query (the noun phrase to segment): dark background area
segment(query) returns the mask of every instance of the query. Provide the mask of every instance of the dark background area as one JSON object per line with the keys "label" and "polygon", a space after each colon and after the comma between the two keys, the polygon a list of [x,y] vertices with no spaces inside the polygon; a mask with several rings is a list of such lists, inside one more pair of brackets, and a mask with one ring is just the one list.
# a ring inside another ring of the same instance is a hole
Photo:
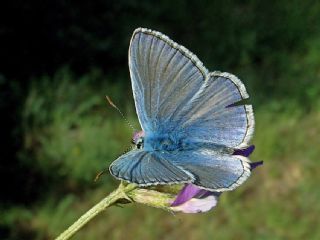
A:
{"label": "dark background area", "polygon": [[[229,71],[240,77],[246,85],[259,120],[266,124],[278,123],[273,135],[258,134],[258,148],[273,148],[268,152],[257,152],[259,159],[292,159],[292,148],[308,151],[304,146],[305,140],[309,139],[310,157],[302,157],[297,167],[306,163],[312,170],[318,151],[320,78],[320,4],[315,1],[236,1],[156,1],[104,1],[100,0],[92,1],[17,1],[2,2],[0,9],[0,85],[2,132],[0,182],[1,191],[0,204],[0,239],[52,239],[64,226],[51,226],[48,209],[58,207],[60,199],[70,194],[79,202],[86,198],[83,192],[89,188],[96,192],[110,190],[117,184],[108,175],[103,183],[92,184],[95,173],[108,165],[127,145],[130,138],[129,130],[122,131],[124,123],[118,123],[120,117],[105,106],[104,96],[109,93],[132,120],[136,122],[131,97],[127,54],[131,35],[136,27],[145,27],[160,31],[186,47],[198,56],[209,70]],[[82,166],[70,156],[70,163],[66,164],[72,140],[76,142],[86,154],[79,155],[86,159]],[[105,130],[106,144],[102,147],[93,136],[89,142],[90,132]],[[276,170],[270,170],[272,178],[276,179],[288,166],[282,166]],[[162,234],[140,235],[136,233],[137,238],[160,238]],[[91,164],[97,155],[99,159],[89,171],[85,164]],[[278,239],[305,235],[296,235],[278,235]],[[287,139],[299,139],[293,144],[287,140],[279,141],[283,137]],[[86,139],[76,138],[73,134],[84,134]],[[111,238],[122,239],[122,235],[114,233]],[[265,175],[260,181],[268,181]],[[81,166],[77,171],[74,164]],[[283,200],[291,200],[286,195]],[[74,206],[71,202],[64,206]],[[104,148],[114,150],[105,152]],[[315,173],[310,171],[310,178]],[[92,131],[92,126],[98,127]],[[272,236],[264,235],[266,239]]]}

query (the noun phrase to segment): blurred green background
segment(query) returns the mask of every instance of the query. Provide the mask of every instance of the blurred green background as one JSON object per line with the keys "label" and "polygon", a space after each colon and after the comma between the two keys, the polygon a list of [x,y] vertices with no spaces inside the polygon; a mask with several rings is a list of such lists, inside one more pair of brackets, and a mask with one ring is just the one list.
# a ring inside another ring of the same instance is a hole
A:
{"label": "blurred green background", "polygon": [[251,160],[264,160],[265,165],[255,170],[251,178],[237,190],[222,195],[217,208],[207,213],[193,215],[181,214],[173,215],[160,210],[137,205],[127,205],[123,208],[113,207],[98,217],[76,235],[75,239],[320,239],[320,192],[319,188],[320,172],[320,3],[316,1],[283,0],[279,1],[175,1],[169,0],[153,2],[144,0],[48,1],[31,0],[27,1],[18,0],[1,4],[0,13],[0,85],[2,132],[0,182],[1,186],[0,203],[0,239],[51,239],[56,236],[90,207],[115,188],[119,183],[108,174],[103,175],[97,183],[93,181],[97,173],[105,168],[130,146],[132,131],[115,110],[105,103],[105,95],[109,95],[135,126],[139,128],[135,113],[127,61],[127,55],[130,37],[135,28],[142,26],[163,32],[195,53],[209,70],[218,70],[234,73],[244,82],[251,97],[256,119],[256,130],[253,142],[257,146]]}

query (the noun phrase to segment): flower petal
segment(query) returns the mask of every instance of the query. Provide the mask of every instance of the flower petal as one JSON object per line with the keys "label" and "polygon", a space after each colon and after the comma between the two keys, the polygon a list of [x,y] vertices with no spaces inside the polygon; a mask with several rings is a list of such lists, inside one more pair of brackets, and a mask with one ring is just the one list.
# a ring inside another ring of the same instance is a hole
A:
{"label": "flower petal", "polygon": [[252,167],[250,169],[251,171],[257,167],[261,165],[263,165],[263,161],[256,161],[258,162],[254,162],[250,163],[250,167]]}
{"label": "flower petal", "polygon": [[186,213],[195,213],[206,212],[208,211],[217,205],[218,200],[218,196],[212,195],[207,196],[207,197],[199,199],[197,198],[193,198],[186,202],[178,206],[171,207],[171,210],[176,211],[180,211]]}
{"label": "flower petal", "polygon": [[236,149],[233,154],[234,155],[240,155],[246,157],[247,157],[254,151],[255,147],[256,146],[252,145],[247,148],[245,149]]}
{"label": "flower petal", "polygon": [[171,205],[172,206],[177,206],[182,204],[186,202],[196,196],[200,194],[203,194],[203,191],[207,191],[202,189],[192,184],[186,184],[179,193],[174,201]]}

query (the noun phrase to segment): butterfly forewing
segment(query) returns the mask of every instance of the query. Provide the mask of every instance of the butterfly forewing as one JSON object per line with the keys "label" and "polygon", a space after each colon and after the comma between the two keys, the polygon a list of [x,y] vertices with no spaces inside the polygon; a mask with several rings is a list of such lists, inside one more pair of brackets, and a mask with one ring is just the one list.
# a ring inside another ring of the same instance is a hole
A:
{"label": "butterfly forewing", "polygon": [[254,119],[251,105],[245,105],[233,106],[233,104],[249,97],[243,85],[238,78],[231,74],[217,72],[213,72],[202,88],[194,98],[180,110],[180,115],[183,116],[178,127],[187,134],[192,141],[210,143],[217,145],[223,145],[232,148],[242,148],[247,146],[252,136],[254,125]]}
{"label": "butterfly forewing", "polygon": [[131,42],[129,52],[129,66],[132,83],[132,88],[136,106],[137,113],[142,127],[145,132],[155,132],[160,131],[167,132],[172,131],[172,120],[173,114],[195,95],[205,80],[207,71],[197,57],[184,48],[180,46],[161,33],[145,29],[137,29],[134,33]]}

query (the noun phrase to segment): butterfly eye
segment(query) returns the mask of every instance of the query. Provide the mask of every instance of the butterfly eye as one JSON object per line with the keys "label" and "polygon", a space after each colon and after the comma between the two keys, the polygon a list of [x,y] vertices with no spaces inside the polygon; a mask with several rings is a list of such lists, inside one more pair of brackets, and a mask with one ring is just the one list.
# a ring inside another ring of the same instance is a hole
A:
{"label": "butterfly eye", "polygon": [[136,143],[137,148],[140,149],[143,147],[143,141],[144,143],[143,138],[139,138]]}

